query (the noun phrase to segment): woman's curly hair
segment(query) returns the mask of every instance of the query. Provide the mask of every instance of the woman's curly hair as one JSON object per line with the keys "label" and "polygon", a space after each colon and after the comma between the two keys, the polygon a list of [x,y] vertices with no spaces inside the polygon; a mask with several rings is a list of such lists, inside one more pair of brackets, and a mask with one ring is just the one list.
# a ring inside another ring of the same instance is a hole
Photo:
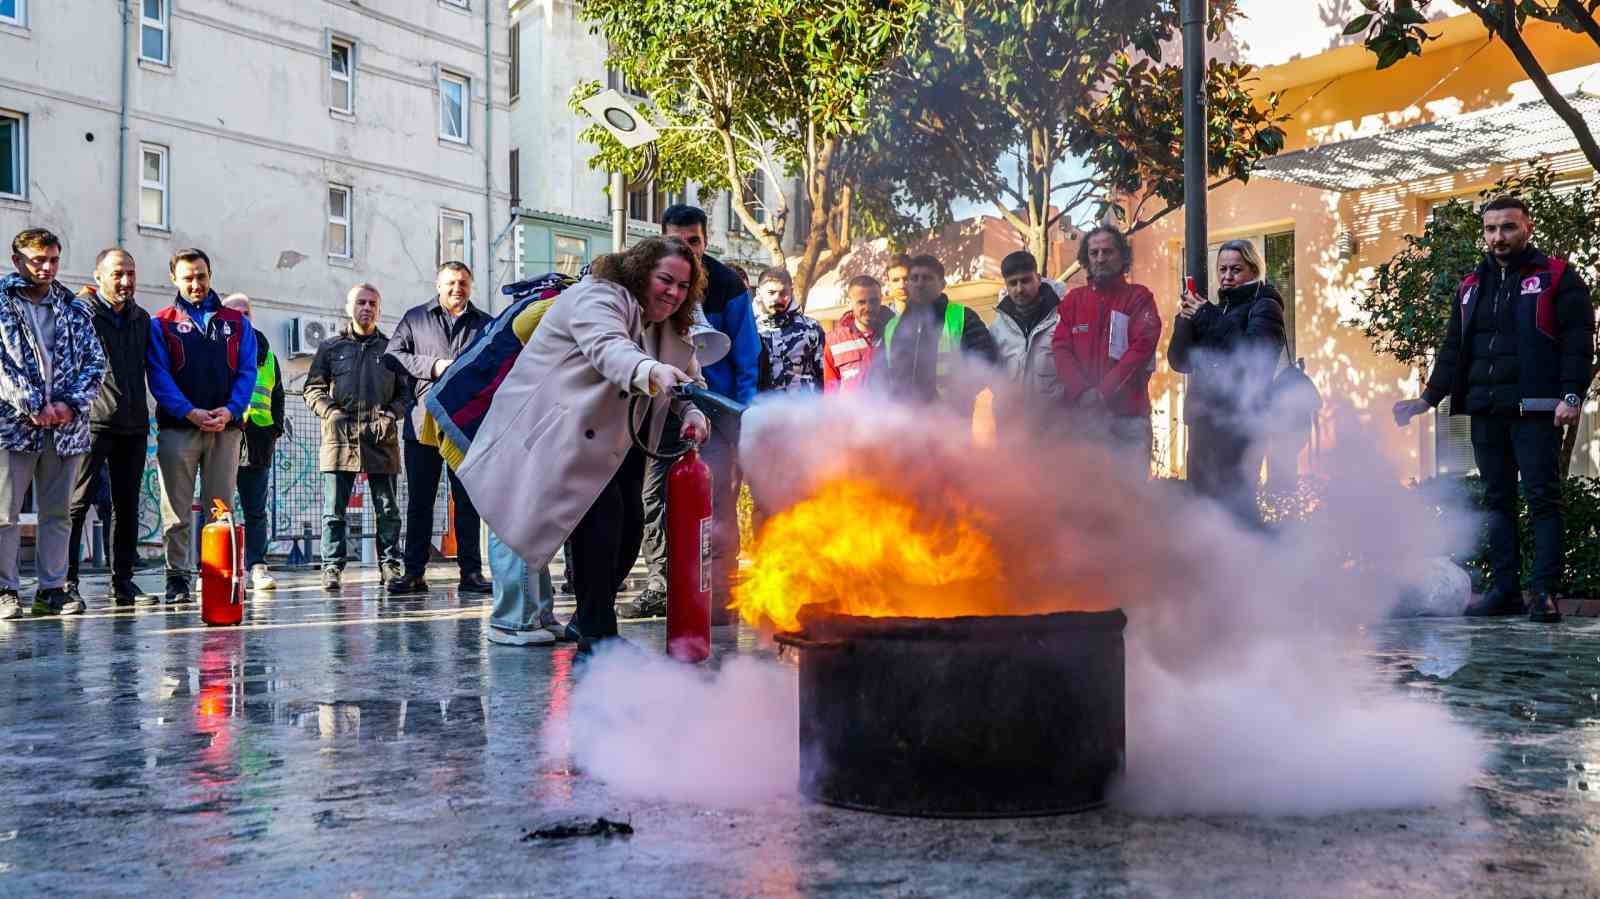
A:
{"label": "woman's curly hair", "polygon": [[591,271],[594,277],[614,282],[624,286],[642,307],[648,292],[650,278],[655,268],[662,259],[675,256],[686,260],[690,267],[688,296],[670,319],[680,334],[687,335],[695,312],[707,287],[707,276],[704,266],[689,246],[679,239],[670,237],[650,237],[621,252],[601,256],[592,263]]}

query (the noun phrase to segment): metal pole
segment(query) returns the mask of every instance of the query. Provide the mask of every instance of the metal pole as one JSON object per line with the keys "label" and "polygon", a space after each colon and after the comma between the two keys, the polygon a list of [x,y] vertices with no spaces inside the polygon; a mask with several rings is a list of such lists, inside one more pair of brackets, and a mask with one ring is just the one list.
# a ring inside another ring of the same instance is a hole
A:
{"label": "metal pole", "polygon": [[1194,277],[1200,296],[1208,296],[1207,230],[1207,198],[1208,156],[1207,143],[1205,22],[1207,17],[1207,0],[1182,0],[1185,210],[1185,273]]}
{"label": "metal pole", "polygon": [[116,230],[115,246],[124,247],[126,219],[125,211],[126,207],[125,189],[128,134],[129,57],[132,52],[133,24],[132,11],[129,0],[124,0],[121,4],[122,26],[122,39],[120,57],[121,75],[118,118],[119,127],[117,157]]}
{"label": "metal pole", "polygon": [[[483,230],[487,248],[487,258],[485,262],[489,273],[490,295],[483,299],[490,313],[494,312],[495,298],[494,291],[495,249],[493,219],[493,180],[494,159],[493,122],[495,107],[493,72],[493,21],[495,4],[486,2],[484,6],[484,90],[486,105],[484,129],[484,195],[485,205]],[[470,105],[469,100],[467,116],[470,120]]]}
{"label": "metal pole", "polygon": [[627,181],[622,171],[614,171],[611,175],[610,191],[612,236],[612,252],[619,252],[625,249],[626,237],[627,197]]}

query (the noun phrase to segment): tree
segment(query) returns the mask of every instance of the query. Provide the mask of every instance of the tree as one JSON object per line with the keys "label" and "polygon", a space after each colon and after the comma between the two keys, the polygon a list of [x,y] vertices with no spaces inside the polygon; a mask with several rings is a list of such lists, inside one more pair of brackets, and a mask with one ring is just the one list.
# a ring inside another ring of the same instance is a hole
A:
{"label": "tree", "polygon": [[[677,190],[693,180],[705,191],[729,191],[735,216],[761,241],[776,265],[790,265],[782,239],[794,210],[781,189],[761,215],[744,176],[758,171],[773,185],[798,175],[809,212],[794,270],[796,293],[803,303],[811,285],[847,252],[851,191],[841,146],[865,124],[868,94],[925,9],[924,0],[580,0],[580,15],[610,42],[608,66],[623,73],[634,89],[650,99],[638,109],[663,132],[652,148],[627,151],[596,125],[581,135],[600,149],[590,165],[654,179],[664,189]],[[591,81],[574,91],[573,105],[601,89]]]}
{"label": "tree", "polygon": [[[879,96],[870,141],[890,151],[874,160],[874,176],[863,183],[861,199],[867,218],[884,226],[909,230],[943,225],[953,218],[952,205],[961,200],[987,202],[1025,238],[1030,251],[1046,265],[1050,230],[1088,205],[1120,215],[1128,232],[1142,229],[1180,206],[1183,199],[1181,66],[1163,61],[1163,45],[1171,46],[1179,31],[1178,2],[1163,0],[938,0]],[[1283,147],[1277,96],[1253,97],[1251,66],[1214,60],[1207,71],[1211,173],[1222,182],[1247,179],[1253,162]],[[1215,41],[1238,14],[1236,0],[1214,0],[1207,28]],[[1062,176],[1069,161],[1082,171]],[[1131,209],[1118,204],[1118,198],[1134,198]]]}
{"label": "tree", "polygon": [[[1547,72],[1525,40],[1524,32],[1530,21],[1550,22],[1570,31],[1586,35],[1600,47],[1600,26],[1595,19],[1600,0],[1455,0],[1462,7],[1478,17],[1493,39],[1501,39],[1537,88],[1542,98],[1571,130],[1591,167],[1600,171],[1600,146],[1581,113],[1554,87]],[[1364,46],[1377,56],[1377,70],[1382,70],[1410,56],[1422,54],[1425,43],[1438,37],[1427,32],[1426,11],[1432,0],[1360,0],[1366,12],[1348,21],[1345,35],[1365,34]]]}
{"label": "tree", "polygon": [[[1559,185],[1550,169],[1540,166],[1527,174],[1508,178],[1481,192],[1475,202],[1457,198],[1435,207],[1421,236],[1406,235],[1404,248],[1393,258],[1379,266],[1373,280],[1356,302],[1364,317],[1346,324],[1362,328],[1376,351],[1415,369],[1427,370],[1444,339],[1459,282],[1483,259],[1481,208],[1492,198],[1507,194],[1518,196],[1527,204],[1535,227],[1534,240],[1539,249],[1567,260],[1589,285],[1595,306],[1600,307],[1600,182]],[[1563,437],[1563,475],[1569,470],[1578,430],[1570,426]]]}

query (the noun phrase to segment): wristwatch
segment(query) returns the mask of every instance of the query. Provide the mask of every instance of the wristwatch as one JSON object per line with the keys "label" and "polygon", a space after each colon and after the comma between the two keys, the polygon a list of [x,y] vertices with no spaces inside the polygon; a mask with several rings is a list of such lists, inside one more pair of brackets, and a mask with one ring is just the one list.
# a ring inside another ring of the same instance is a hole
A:
{"label": "wristwatch", "polygon": [[1563,398],[1563,402],[1570,407],[1577,408],[1581,408],[1582,403],[1582,399],[1577,393],[1568,393]]}

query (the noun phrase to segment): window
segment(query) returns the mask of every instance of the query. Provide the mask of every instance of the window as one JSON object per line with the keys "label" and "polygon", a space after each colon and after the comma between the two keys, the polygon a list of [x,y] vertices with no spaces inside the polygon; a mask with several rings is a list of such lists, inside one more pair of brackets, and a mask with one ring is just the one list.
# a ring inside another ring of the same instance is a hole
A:
{"label": "window", "polygon": [[557,234],[554,238],[554,269],[575,277],[588,260],[588,243],[586,239]]}
{"label": "window", "polygon": [[439,127],[439,134],[441,138],[463,143],[468,143],[469,104],[470,98],[470,80],[462,76],[441,72],[438,83],[440,120]]}
{"label": "window", "polygon": [[471,218],[469,214],[450,210],[441,210],[439,218],[439,264],[449,261],[459,261],[471,266]]}
{"label": "window", "polygon": [[508,41],[509,47],[509,100],[514,101],[520,97],[520,25],[514,22],[509,29]]}
{"label": "window", "polygon": [[520,149],[513,148],[509,152],[509,182],[510,204],[511,208],[515,209],[521,205],[520,188]]}
{"label": "window", "polygon": [[23,198],[27,195],[26,136],[26,117],[14,113],[0,112],[0,197]]}
{"label": "window", "polygon": [[169,15],[168,0],[141,0],[140,41],[140,59],[165,65],[169,63],[168,37],[169,33]]}
{"label": "window", "polygon": [[0,0],[0,22],[20,27],[25,25],[26,0]]}
{"label": "window", "polygon": [[628,217],[634,220],[654,224],[674,199],[652,183],[628,192]]}
{"label": "window", "polygon": [[[746,206],[757,223],[766,223],[767,211],[764,198],[764,175],[758,171],[751,173],[744,178],[742,184]],[[733,194],[729,193],[728,200],[729,231],[736,235],[753,236],[734,208]]]}
{"label": "window", "polygon": [[1278,288],[1283,299],[1285,314],[1286,345],[1288,361],[1292,364],[1296,358],[1295,320],[1295,234],[1292,230],[1265,235],[1260,241],[1263,251],[1264,278]]}
{"label": "window", "polygon": [[141,147],[140,191],[140,226],[170,231],[169,216],[170,211],[169,196],[169,152],[167,148],[144,143]]}
{"label": "window", "polygon": [[352,190],[349,186],[329,185],[328,192],[328,219],[327,242],[329,256],[350,259],[353,255],[351,233],[352,209],[351,207]]}
{"label": "window", "polygon": [[607,68],[607,84],[608,88],[619,91],[625,95],[642,99],[644,96],[624,73],[617,69]]}
{"label": "window", "polygon": [[354,97],[353,88],[353,76],[355,49],[353,44],[347,41],[335,39],[330,44],[330,106],[333,110],[352,114]]}

